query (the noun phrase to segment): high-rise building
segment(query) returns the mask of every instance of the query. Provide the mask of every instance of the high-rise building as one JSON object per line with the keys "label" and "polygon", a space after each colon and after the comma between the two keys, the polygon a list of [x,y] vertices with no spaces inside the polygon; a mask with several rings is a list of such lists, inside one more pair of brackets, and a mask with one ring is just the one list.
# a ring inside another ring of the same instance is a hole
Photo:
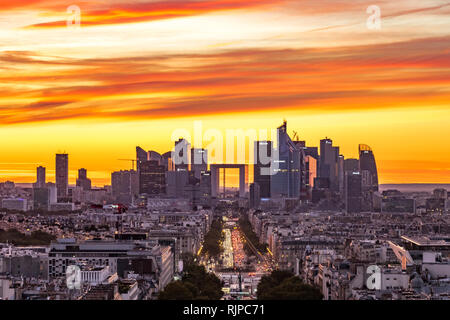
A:
{"label": "high-rise building", "polygon": [[277,130],[277,149],[272,151],[277,153],[279,157],[273,157],[272,161],[278,161],[278,167],[271,177],[270,189],[271,197],[280,198],[278,197],[287,198],[300,198],[301,168],[301,156],[298,148],[288,135],[287,130],[287,124],[285,120],[284,123]]}
{"label": "high-rise building", "polygon": [[138,146],[136,148],[136,160],[139,161],[147,161],[148,159],[148,154],[145,150]]}
{"label": "high-rise building", "polygon": [[166,186],[167,196],[171,198],[187,198],[190,196],[186,192],[185,188],[189,183],[190,178],[189,171],[179,170],[181,171],[166,171]]}
{"label": "high-rise building", "polygon": [[255,182],[255,183],[250,184],[249,189],[249,204],[250,208],[256,208],[259,206],[261,199],[260,191],[260,187],[258,183]]}
{"label": "high-rise building", "polygon": [[314,181],[318,176],[319,165],[320,159],[317,147],[308,147],[305,143],[302,149],[304,156],[304,171],[302,178],[304,178],[305,184],[304,182],[304,187],[306,191],[306,199],[311,200],[312,196],[312,190],[314,187]]}
{"label": "high-rise building", "polygon": [[177,171],[189,171],[189,160],[191,153],[190,149],[191,149],[190,143],[186,140],[182,138],[179,139],[179,140],[175,142],[175,148],[173,152],[172,153],[172,160],[174,163],[176,172]]}
{"label": "high-rise building", "polygon": [[330,189],[334,191],[339,191],[338,167],[339,157],[339,147],[334,147],[331,139],[326,138],[320,141],[320,152],[319,173],[319,177],[329,179]]}
{"label": "high-rise building", "polygon": [[210,171],[206,171],[201,173],[200,182],[200,204],[210,206],[211,204],[211,173]]}
{"label": "high-rise building", "polygon": [[202,173],[206,172],[208,169],[208,164],[207,151],[206,149],[198,148],[192,148],[191,151],[191,169],[194,173],[195,178],[200,179]]}
{"label": "high-rise building", "polygon": [[86,191],[91,189],[91,180],[87,178],[87,170],[84,168],[82,168],[78,170],[78,177],[76,181],[76,186],[81,188]]}
{"label": "high-rise building", "polygon": [[[307,189],[306,185],[307,185],[306,164],[305,156],[306,141],[294,140],[293,142],[296,146],[299,152],[300,158],[300,199],[305,200],[307,200]],[[297,136],[297,134],[294,135]]]}
{"label": "high-rise building", "polygon": [[161,154],[158,153],[158,152],[151,150],[149,151],[148,152],[148,160],[151,161],[157,161],[159,166],[160,165],[161,165],[163,161]]}
{"label": "high-rise building", "polygon": [[57,197],[60,198],[67,198],[68,196],[68,184],[69,180],[68,175],[68,154],[63,153],[65,154],[56,154],[56,170],[55,174],[56,176],[55,181],[56,179]]}
{"label": "high-rise building", "polygon": [[320,159],[317,147],[311,147],[305,146],[304,148],[305,156],[311,156],[317,160],[319,160]]}
{"label": "high-rise building", "polygon": [[145,150],[138,146],[136,146],[136,170],[139,172],[140,163],[148,160],[148,154]]}
{"label": "high-rise building", "polygon": [[347,213],[357,213],[361,212],[362,208],[362,178],[360,172],[356,171],[357,172],[345,172],[345,207]]}
{"label": "high-rise building", "polygon": [[49,204],[53,204],[57,203],[57,189],[56,184],[49,182],[47,182],[45,187],[48,189],[49,189],[50,198],[49,199]]}
{"label": "high-rise building", "polygon": [[371,174],[372,178],[372,188],[374,192],[378,191],[378,179],[377,168],[375,158],[372,150],[369,146],[364,144],[360,144],[359,147],[359,161],[360,171],[364,170],[368,170]]}
{"label": "high-rise building", "polygon": [[36,188],[41,188],[45,187],[46,181],[46,168],[41,166],[37,167],[37,177],[35,185]]}
{"label": "high-rise building", "polygon": [[78,170],[78,179],[87,179],[87,170],[84,168],[82,168]]}
{"label": "high-rise building", "polygon": [[344,171],[346,172],[350,171],[351,172],[355,171],[359,171],[359,159],[349,158],[344,160]]}
{"label": "high-rise building", "polygon": [[254,158],[254,183],[259,185],[259,194],[261,198],[270,198],[271,194],[270,188],[271,182],[271,177],[270,173],[272,150],[272,141],[255,141],[255,145],[254,150],[255,153]]}
{"label": "high-rise building", "polygon": [[306,181],[307,185],[306,185],[308,189],[310,189],[314,187],[314,180],[317,176],[317,159],[310,155],[307,155],[305,158],[306,175],[307,179]]}
{"label": "high-rise building", "polygon": [[175,170],[174,165],[172,158],[172,153],[173,152],[169,151],[163,154],[162,155],[162,165],[164,165],[165,169],[165,171],[173,171]]}
{"label": "high-rise building", "polygon": [[344,164],[345,160],[343,155],[339,155],[338,158],[338,178],[339,192],[341,196],[342,198],[344,194],[345,176],[345,171]]}
{"label": "high-rise building", "polygon": [[46,211],[49,209],[50,201],[50,189],[45,187],[38,188],[36,187],[32,189],[33,201],[33,209],[36,210],[42,210]]}
{"label": "high-rise building", "polygon": [[128,171],[119,171],[111,173],[111,181],[112,193],[116,201],[123,204],[129,204],[133,203],[133,199],[138,195],[139,191],[139,181],[137,172],[134,170],[130,170]]}
{"label": "high-rise building", "polygon": [[[198,208],[199,205],[204,206],[211,206],[211,191],[212,179],[210,171],[202,171],[199,179],[194,176],[194,171],[177,171],[167,173],[169,181],[168,186],[168,196],[173,197],[189,199],[192,206],[192,208]],[[179,185],[174,186],[174,178],[179,181]]]}
{"label": "high-rise building", "polygon": [[165,168],[162,164],[161,166],[159,161],[155,160],[150,160],[140,163],[139,178],[139,194],[158,195],[165,194],[166,190],[165,173]]}
{"label": "high-rise building", "polygon": [[186,192],[185,188],[189,183],[189,171],[179,170],[181,171],[166,171],[166,186],[167,196],[171,198],[187,198],[190,196]]}
{"label": "high-rise building", "polygon": [[374,193],[372,179],[372,175],[370,171],[366,170],[362,170],[361,172],[360,170],[361,175],[362,205],[362,211],[368,212],[373,211],[373,201]]}

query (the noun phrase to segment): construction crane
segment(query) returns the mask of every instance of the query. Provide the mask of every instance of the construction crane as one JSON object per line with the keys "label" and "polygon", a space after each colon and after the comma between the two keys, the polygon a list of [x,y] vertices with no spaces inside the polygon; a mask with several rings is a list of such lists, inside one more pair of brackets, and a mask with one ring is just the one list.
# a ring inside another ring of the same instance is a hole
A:
{"label": "construction crane", "polygon": [[135,167],[135,162],[138,160],[134,159],[118,159],[116,160],[125,161],[131,161],[132,163],[132,170],[136,170],[134,169]]}

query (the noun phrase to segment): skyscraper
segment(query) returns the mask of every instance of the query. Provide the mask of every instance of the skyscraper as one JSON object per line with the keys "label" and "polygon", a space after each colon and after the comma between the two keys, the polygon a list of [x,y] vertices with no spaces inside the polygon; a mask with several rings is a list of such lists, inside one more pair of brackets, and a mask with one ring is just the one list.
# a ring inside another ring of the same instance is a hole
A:
{"label": "skyscraper", "polygon": [[201,173],[200,182],[200,203],[206,205],[210,205],[211,203],[211,173],[210,171],[206,171]]}
{"label": "skyscraper", "polygon": [[352,171],[359,171],[359,159],[349,158],[344,160],[344,170],[345,172]]}
{"label": "skyscraper", "polygon": [[305,146],[304,148],[305,156],[309,156],[308,155],[313,157],[318,161],[320,159],[317,147],[311,147]]}
{"label": "skyscraper", "polygon": [[49,209],[50,199],[50,190],[49,188],[41,187],[35,187],[32,192],[33,200],[33,209],[36,210],[42,210],[46,211]]}
{"label": "skyscraper", "polygon": [[189,157],[191,153],[190,148],[191,150],[191,146],[190,143],[186,140],[182,138],[179,139],[179,140],[175,142],[175,148],[173,152],[172,153],[172,161],[174,162],[176,171],[188,171],[189,169]]}
{"label": "skyscraper", "polygon": [[272,149],[272,141],[255,141],[255,145],[254,150],[255,153],[254,158],[254,183],[259,185],[259,196],[262,198],[270,198],[271,194],[270,187],[271,181],[270,183],[271,177],[270,172]]}
{"label": "skyscraper", "polygon": [[158,153],[158,152],[151,150],[149,151],[148,152],[148,160],[153,161],[157,161],[159,165],[161,165],[163,161],[161,154]]}
{"label": "skyscraper", "polygon": [[82,168],[78,170],[78,177],[76,181],[76,185],[77,187],[81,187],[84,190],[90,190],[91,188],[91,180],[87,178],[87,170],[83,168]]}
{"label": "skyscraper", "polygon": [[[307,199],[307,189],[306,185],[307,185],[306,165],[306,161],[305,157],[306,157],[305,151],[306,145],[306,141],[296,140],[292,141],[296,146],[298,150],[300,157],[300,199],[305,200]],[[294,137],[296,137],[297,136],[296,132]]]}
{"label": "skyscraper", "polygon": [[280,197],[299,198],[300,194],[301,170],[301,158],[299,149],[291,139],[287,132],[287,124],[285,120],[282,126],[278,127],[277,138],[277,149],[272,151],[278,153],[278,160],[271,160],[278,162],[278,168],[271,177],[270,187],[271,197]]}
{"label": "skyscraper", "polygon": [[37,177],[35,187],[38,188],[44,188],[46,183],[46,168],[41,166],[40,166],[38,167],[37,168]]}
{"label": "skyscraper", "polygon": [[261,199],[260,191],[260,187],[258,183],[252,183],[249,187],[249,207],[252,208],[256,208],[259,206]]}
{"label": "skyscraper", "polygon": [[372,188],[374,192],[378,191],[378,179],[377,168],[374,155],[372,150],[369,146],[364,144],[360,144],[359,147],[359,161],[360,171],[366,170],[370,172],[371,176],[371,180]]}
{"label": "skyscraper", "polygon": [[360,172],[345,172],[345,207],[347,213],[357,213],[361,212],[362,208],[362,178]]}
{"label": "skyscraper", "polygon": [[329,181],[330,189],[334,191],[339,191],[338,167],[339,157],[339,147],[334,147],[331,139],[326,138],[320,141],[320,151],[319,174],[319,178],[327,178]]}
{"label": "skyscraper", "polygon": [[342,198],[344,194],[345,174],[344,162],[345,160],[344,155],[339,155],[338,158],[338,178],[339,192],[341,196]]}
{"label": "skyscraper", "polygon": [[148,160],[148,154],[145,150],[138,146],[136,148],[136,170],[139,172],[140,163]]}
{"label": "skyscraper", "polygon": [[165,167],[155,160],[150,160],[140,163],[139,180],[139,194],[156,195],[165,194],[166,190],[165,171]]}
{"label": "skyscraper", "polygon": [[63,153],[65,154],[56,154],[56,164],[55,168],[56,168],[55,176],[57,192],[57,197],[60,198],[64,198],[68,197],[68,154]]}
{"label": "skyscraper", "polygon": [[306,186],[309,190],[310,189],[315,186],[314,185],[314,180],[317,176],[317,159],[310,155],[305,156],[305,164],[306,170],[305,174],[307,178],[306,182]]}
{"label": "skyscraper", "polygon": [[168,197],[173,198],[184,198],[188,197],[185,188],[189,184],[190,176],[190,172],[181,170],[179,171],[166,171],[166,192]]}
{"label": "skyscraper", "polygon": [[206,172],[208,168],[208,164],[207,151],[206,149],[198,148],[192,148],[191,151],[191,169],[194,173],[194,177],[198,179],[200,179],[202,173]]}
{"label": "skyscraper", "polygon": [[133,170],[127,171],[119,171],[111,173],[111,180],[112,192],[117,202],[124,204],[130,204],[133,202],[133,198],[138,195],[139,191],[139,181],[137,172]]}
{"label": "skyscraper", "polygon": [[374,192],[372,180],[372,175],[370,171],[366,170],[362,170],[361,172],[360,170],[361,176],[362,200],[362,211],[366,211],[365,212],[374,210],[373,209],[373,194]]}
{"label": "skyscraper", "polygon": [[161,155],[162,159],[162,163],[160,164],[164,165],[165,169],[165,171],[173,171],[175,170],[172,157],[172,152],[170,151],[167,152]]}

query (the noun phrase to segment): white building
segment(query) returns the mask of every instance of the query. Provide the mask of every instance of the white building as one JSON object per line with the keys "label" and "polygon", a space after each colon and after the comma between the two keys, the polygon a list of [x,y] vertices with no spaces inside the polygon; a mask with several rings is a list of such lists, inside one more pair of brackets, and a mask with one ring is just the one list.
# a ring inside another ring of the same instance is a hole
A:
{"label": "white building", "polygon": [[423,256],[422,271],[428,274],[431,279],[450,278],[450,261],[449,261],[442,257],[441,253],[435,252],[423,252]]}
{"label": "white building", "polygon": [[381,275],[381,290],[397,290],[401,289],[405,290],[409,288],[409,274],[398,269],[391,269],[383,268]]}
{"label": "white building", "polygon": [[2,208],[10,210],[12,210],[27,211],[27,201],[26,199],[18,198],[10,198],[6,199],[3,199],[2,202]]}
{"label": "white building", "polygon": [[81,266],[81,282],[84,284],[97,285],[102,283],[106,281],[111,274],[110,267],[108,266]]}
{"label": "white building", "polygon": [[10,288],[12,283],[10,279],[1,279],[0,277],[0,300],[15,300],[15,292],[14,288]]}

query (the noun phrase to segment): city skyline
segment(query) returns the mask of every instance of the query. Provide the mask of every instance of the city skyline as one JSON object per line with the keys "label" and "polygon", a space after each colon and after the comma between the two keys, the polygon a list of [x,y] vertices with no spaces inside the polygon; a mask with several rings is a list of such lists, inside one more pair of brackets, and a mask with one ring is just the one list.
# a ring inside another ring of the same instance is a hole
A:
{"label": "city skyline", "polygon": [[[22,167],[26,165],[27,169],[17,176],[4,174],[5,170],[0,175],[0,182],[11,181],[18,183],[26,183],[31,184],[36,182],[36,169],[43,166],[46,172],[45,174],[47,181],[55,183],[55,172],[54,155],[62,153],[59,150],[52,154],[46,155],[46,158],[51,157],[50,161],[43,162],[7,163],[0,163],[0,165],[8,165],[16,168],[11,171],[16,172]],[[111,158],[109,163],[104,166],[105,170],[91,170],[88,166],[89,176],[92,180],[92,186],[97,187],[101,187],[111,184],[111,173],[115,171],[136,169],[135,164],[131,164],[131,158],[136,159],[134,145],[129,153],[122,155],[117,154],[117,158]],[[86,168],[85,164],[92,160],[88,157],[79,159],[79,155],[65,151],[61,154],[69,154],[71,160],[69,162],[68,177],[70,185],[76,185],[77,177],[79,170]],[[378,171],[380,178],[380,184],[445,184],[450,182],[446,180],[436,181],[399,181],[386,179],[385,177],[383,165],[379,165]],[[354,159],[359,157],[359,153],[360,143],[355,143],[354,150],[349,155],[343,152],[346,159]],[[227,179],[231,179],[231,186],[238,187],[238,174],[231,170],[227,175]],[[162,154],[169,151],[173,151],[172,142],[168,138],[169,144],[166,149],[156,150],[150,147],[146,149],[158,152]],[[324,135],[317,144],[310,143],[306,140],[307,145],[319,148],[322,140],[331,139],[336,146],[335,140],[331,137]],[[290,128],[287,133],[291,136],[298,131],[290,125]],[[338,150],[348,150],[348,146],[337,145]],[[246,164],[250,164],[248,154],[251,150],[246,149]],[[377,151],[377,163],[384,163],[380,160]],[[299,140],[304,140],[303,136],[299,136]],[[250,175],[253,182],[253,170]],[[76,164],[72,163],[74,157],[76,160]],[[226,157],[226,150],[224,150],[224,157]],[[205,147],[206,143],[201,146]]]}
{"label": "city skyline", "polygon": [[[116,159],[134,157],[134,146],[139,145],[162,153],[171,149],[170,133],[177,128],[190,127],[194,120],[203,120],[206,128],[226,129],[254,127],[258,129],[276,127],[283,118],[289,119],[290,127],[312,146],[328,135],[346,156],[356,158],[358,144],[367,143],[376,153],[380,183],[450,183],[450,146],[442,142],[450,133],[450,80],[448,76],[450,44],[450,4],[435,0],[380,2],[375,4],[370,1],[295,1],[261,0],[242,2],[232,0],[204,1],[112,1],[95,0],[76,4],[60,0],[45,1],[22,0],[1,2],[0,11],[0,59],[2,71],[0,78],[0,133],[2,148],[0,156],[0,181],[34,182],[36,166],[46,166],[49,180],[54,179],[53,155],[63,150],[70,154],[69,180],[74,185],[78,168],[87,168],[94,187],[107,184],[112,171],[131,168],[128,163]],[[79,28],[67,26],[69,5],[79,6],[81,16]],[[381,11],[381,28],[368,27],[371,5],[378,5]]]}
{"label": "city skyline", "polygon": [[[159,165],[161,156],[168,154],[171,164],[167,163],[165,170],[185,171],[190,169],[196,171],[195,175],[199,180],[201,170],[206,171],[209,165],[226,164],[241,164],[250,165],[251,169],[248,174],[251,181],[255,181],[254,178],[253,165],[263,162],[265,167],[271,163],[279,157],[284,158],[281,154],[276,155],[272,153],[278,149],[276,142],[274,145],[272,139],[280,139],[283,135],[282,141],[289,141],[293,148],[297,148],[297,144],[300,149],[315,149],[317,154],[318,146],[307,145],[306,141],[300,139],[296,131],[293,131],[296,141],[292,141],[287,130],[287,121],[285,120],[282,126],[277,129],[279,138],[274,137],[275,131],[268,133],[267,139],[263,139],[261,134],[266,135],[265,133],[259,133],[261,138],[257,138],[257,133],[251,129],[246,131],[228,131],[226,137],[220,135],[209,140],[211,149],[205,148],[196,148],[194,145],[194,140],[185,139],[180,137],[175,143],[176,148],[172,148],[166,152],[159,153],[154,150],[146,151],[139,146],[136,146],[136,158],[114,159],[118,161],[126,161],[131,164],[131,168],[123,169],[116,169],[108,173],[110,178],[113,172],[133,170],[139,171],[141,163],[145,162],[148,166],[150,160],[155,160],[159,163],[154,165]],[[31,182],[29,181],[21,183],[32,183],[41,188],[45,182],[50,182],[60,184],[62,188],[58,193],[62,198],[66,195],[68,185],[82,186],[88,180],[88,190],[91,186],[91,180],[87,178],[87,170],[84,168],[79,168],[75,170],[69,170],[70,165],[69,154],[65,152],[55,154],[56,164],[53,170],[40,165],[36,168],[35,181]],[[234,188],[239,186],[239,175],[234,168],[227,171],[227,185]],[[339,146],[335,146],[330,149],[337,156],[347,160],[358,160],[354,158],[349,158],[339,153]],[[223,141],[223,153],[217,153],[216,141]],[[369,146],[361,143],[358,148],[358,157],[361,158],[361,147],[372,152]],[[333,141],[327,137],[320,141],[320,146],[329,144],[332,145]],[[92,185],[95,187],[101,187],[112,184],[112,178],[104,184],[99,183]],[[196,123],[195,126],[193,136],[198,135],[198,128],[201,128],[201,123]],[[178,151],[181,163],[177,165],[173,157]],[[260,143],[269,144],[270,148],[266,150],[266,146],[262,151],[259,147]],[[321,146],[320,157],[329,157]],[[232,143],[232,150],[229,150],[230,141],[226,139],[239,139]],[[262,161],[259,157],[267,155],[270,157]],[[255,152],[259,153],[258,160],[254,159]],[[212,162],[207,161],[209,156],[210,158],[212,153],[216,154],[211,158]],[[71,177],[70,171],[72,171],[72,175],[78,174],[77,178]],[[182,156],[185,149],[190,154]],[[207,137],[210,131],[201,134]],[[239,140],[241,132],[244,140]],[[47,176],[46,171],[54,173]],[[266,177],[270,179],[270,175],[265,172]],[[329,159],[331,166],[334,160]],[[319,153],[315,157],[318,162]],[[378,186],[378,180],[374,183]],[[198,139],[203,140],[203,136]],[[276,148],[270,152],[271,148]],[[71,182],[75,179],[75,184]],[[276,170],[272,167],[271,171]],[[377,171],[375,163],[375,172]],[[187,132],[191,137],[191,133]],[[197,141],[195,145],[199,145]],[[244,155],[240,154],[244,151]],[[249,147],[254,145],[254,148]]]}

